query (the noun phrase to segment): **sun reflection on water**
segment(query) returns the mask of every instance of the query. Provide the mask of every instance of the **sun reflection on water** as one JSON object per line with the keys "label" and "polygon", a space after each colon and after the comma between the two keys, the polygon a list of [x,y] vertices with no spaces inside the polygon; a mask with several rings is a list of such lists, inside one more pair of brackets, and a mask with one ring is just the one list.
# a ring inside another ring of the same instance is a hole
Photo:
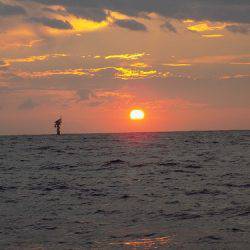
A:
{"label": "sun reflection on water", "polygon": [[122,245],[129,248],[130,249],[150,249],[159,247],[165,245],[165,246],[169,244],[171,240],[170,237],[166,236],[166,237],[146,238],[139,239],[132,241],[128,241],[115,243],[111,243],[111,245]]}

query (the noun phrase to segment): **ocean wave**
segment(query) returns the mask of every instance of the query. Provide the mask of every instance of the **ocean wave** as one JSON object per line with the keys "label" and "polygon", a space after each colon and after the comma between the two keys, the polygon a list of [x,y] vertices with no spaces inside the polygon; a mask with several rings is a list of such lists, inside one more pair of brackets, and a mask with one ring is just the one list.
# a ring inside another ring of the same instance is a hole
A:
{"label": "ocean wave", "polygon": [[249,193],[250,131],[232,131],[225,132],[150,133],[89,135],[36,136],[26,136],[0,137],[0,249],[22,250],[31,249],[100,249],[107,250],[130,249],[248,249],[250,228],[249,221],[250,210]]}

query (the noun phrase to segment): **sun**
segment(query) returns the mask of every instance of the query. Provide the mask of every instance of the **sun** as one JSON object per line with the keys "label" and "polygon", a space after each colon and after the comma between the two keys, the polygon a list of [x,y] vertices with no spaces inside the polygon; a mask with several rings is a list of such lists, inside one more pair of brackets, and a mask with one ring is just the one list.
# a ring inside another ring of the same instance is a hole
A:
{"label": "sun", "polygon": [[130,119],[133,120],[143,120],[145,116],[145,114],[143,110],[139,109],[133,109],[135,110],[131,110],[130,115]]}

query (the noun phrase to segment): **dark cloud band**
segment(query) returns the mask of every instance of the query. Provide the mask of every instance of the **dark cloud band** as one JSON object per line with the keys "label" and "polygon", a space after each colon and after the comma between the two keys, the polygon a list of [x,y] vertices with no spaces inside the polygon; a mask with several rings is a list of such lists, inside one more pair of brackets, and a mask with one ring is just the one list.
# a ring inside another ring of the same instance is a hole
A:
{"label": "dark cloud band", "polygon": [[246,24],[245,25],[241,24],[243,25],[230,25],[226,27],[227,29],[228,30],[234,33],[246,34],[250,34],[250,25]]}
{"label": "dark cloud band", "polygon": [[168,31],[175,33],[177,33],[177,30],[176,29],[170,22],[166,21],[162,26],[161,24],[161,28]]}
{"label": "dark cloud band", "polygon": [[[165,17],[181,19],[191,18],[197,20],[224,21],[226,22],[250,23],[250,4],[249,0],[191,0],[189,1],[183,0],[140,0],[99,0],[30,0],[28,1],[38,2],[47,5],[61,5],[65,7],[67,11],[73,14],[94,20],[100,21],[105,19],[108,15],[105,10],[117,11],[130,16],[138,16],[142,14],[156,13]],[[21,0],[25,2],[29,0]]]}
{"label": "dark cloud band", "polygon": [[64,21],[56,19],[52,19],[44,17],[40,17],[38,18],[35,17],[28,19],[32,22],[39,23],[43,25],[48,27],[57,29],[66,30],[73,29],[72,25],[67,21]]}
{"label": "dark cloud band", "polygon": [[132,19],[128,19],[126,20],[117,20],[115,21],[115,25],[119,26],[120,27],[135,31],[147,31],[147,29],[145,25]]}
{"label": "dark cloud band", "polygon": [[25,9],[20,6],[16,5],[11,5],[5,4],[1,2],[0,3],[0,16],[4,16],[19,15],[24,15],[26,13]]}

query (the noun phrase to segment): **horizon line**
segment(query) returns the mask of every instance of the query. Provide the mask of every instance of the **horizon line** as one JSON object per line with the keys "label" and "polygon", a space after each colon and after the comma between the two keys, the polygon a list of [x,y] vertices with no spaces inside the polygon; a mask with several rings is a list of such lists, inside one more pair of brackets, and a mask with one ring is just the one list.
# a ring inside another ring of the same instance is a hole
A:
{"label": "horizon line", "polygon": [[[59,136],[70,135],[84,135],[111,134],[130,134],[146,133],[181,133],[200,132],[235,132],[250,131],[250,129],[212,129],[210,130],[178,130],[160,131],[137,131],[119,132],[80,132],[72,133],[66,132],[68,133],[63,133]],[[22,136],[58,136],[54,133],[49,133],[45,134],[0,134],[0,137]]]}

